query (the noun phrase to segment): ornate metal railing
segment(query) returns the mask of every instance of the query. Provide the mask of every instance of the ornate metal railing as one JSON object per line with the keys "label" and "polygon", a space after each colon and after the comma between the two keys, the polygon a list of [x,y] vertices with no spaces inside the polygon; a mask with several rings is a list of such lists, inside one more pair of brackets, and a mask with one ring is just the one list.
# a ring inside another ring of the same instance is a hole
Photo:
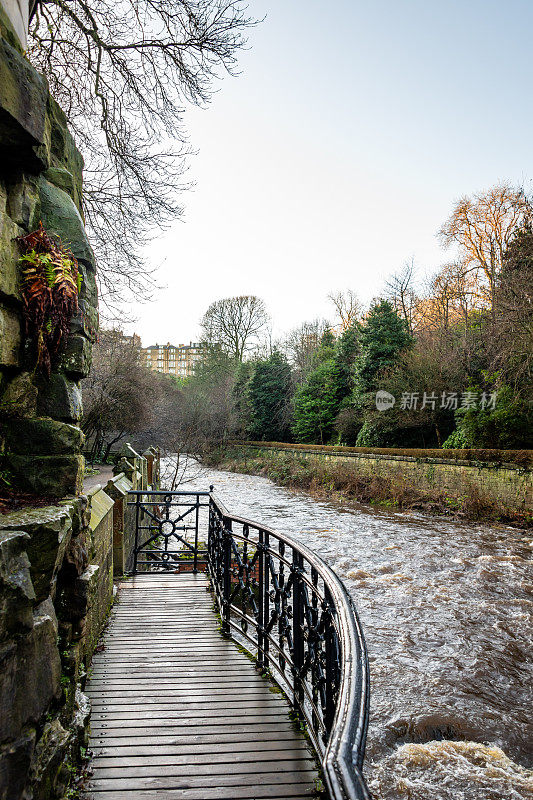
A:
{"label": "ornate metal railing", "polygon": [[225,635],[234,637],[256,656],[258,667],[268,671],[283,689],[307,724],[307,730],[322,764],[330,800],[368,800],[369,795],[362,773],[369,707],[369,671],[363,632],[353,603],[342,582],[320,558],[305,546],[258,523],[230,514],[218,498],[210,494],[209,508],[208,565]]}
{"label": "ornate metal railing", "polygon": [[198,571],[199,566],[205,568],[207,555],[206,536],[203,541],[199,539],[200,523],[200,510],[209,506],[210,493],[194,491],[133,490],[129,492],[129,506],[134,505],[135,515],[135,534],[132,563],[132,570],[134,574],[140,571],[176,571],[186,568],[195,573]]}

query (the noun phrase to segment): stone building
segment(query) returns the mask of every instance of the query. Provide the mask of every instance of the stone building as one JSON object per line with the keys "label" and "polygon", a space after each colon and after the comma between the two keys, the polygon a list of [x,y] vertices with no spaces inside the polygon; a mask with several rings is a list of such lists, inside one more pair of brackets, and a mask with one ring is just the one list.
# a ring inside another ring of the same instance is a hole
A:
{"label": "stone building", "polygon": [[162,345],[157,344],[141,349],[141,355],[142,363],[151,370],[180,377],[189,377],[194,374],[195,368],[203,356],[203,348],[201,344],[192,342],[187,345],[183,344],[175,345],[169,343]]}

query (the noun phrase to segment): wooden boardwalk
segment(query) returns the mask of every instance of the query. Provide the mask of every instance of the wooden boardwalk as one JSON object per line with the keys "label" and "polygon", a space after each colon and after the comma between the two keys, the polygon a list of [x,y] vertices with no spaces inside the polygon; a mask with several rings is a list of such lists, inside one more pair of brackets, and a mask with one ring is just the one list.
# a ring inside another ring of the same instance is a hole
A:
{"label": "wooden boardwalk", "polygon": [[90,747],[94,754],[93,774],[88,784],[88,796],[93,800],[191,800],[284,798],[314,797],[318,775],[306,742],[290,721],[288,704],[255,670],[253,665],[232,642],[221,637],[204,576],[145,574],[123,582],[104,641],[106,647],[94,656],[92,676],[86,687],[93,706]]}

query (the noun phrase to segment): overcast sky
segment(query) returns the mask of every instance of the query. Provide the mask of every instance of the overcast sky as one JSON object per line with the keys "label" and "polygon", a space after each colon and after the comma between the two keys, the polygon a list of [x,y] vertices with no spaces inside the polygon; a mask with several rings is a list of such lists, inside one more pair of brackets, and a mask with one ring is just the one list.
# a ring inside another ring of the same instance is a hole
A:
{"label": "overcast sky", "polygon": [[154,242],[145,259],[157,268],[161,289],[150,303],[135,307],[136,321],[127,328],[140,334],[145,345],[157,342],[187,342],[198,337],[200,317],[212,301],[230,295],[255,294],[266,300],[276,336],[308,319],[333,316],[326,294],[337,289],[353,288],[366,303],[380,293],[387,277],[413,256],[421,275],[432,272],[448,258],[434,235],[459,196],[487,188],[502,179],[530,186],[533,131],[531,47],[533,4],[529,0],[292,0],[250,0],[250,13],[265,20],[249,33],[249,49],[240,55],[240,77],[223,79],[209,108],[188,110],[185,120],[192,146],[200,152],[190,159],[189,179],[197,185],[180,198],[186,214]]}

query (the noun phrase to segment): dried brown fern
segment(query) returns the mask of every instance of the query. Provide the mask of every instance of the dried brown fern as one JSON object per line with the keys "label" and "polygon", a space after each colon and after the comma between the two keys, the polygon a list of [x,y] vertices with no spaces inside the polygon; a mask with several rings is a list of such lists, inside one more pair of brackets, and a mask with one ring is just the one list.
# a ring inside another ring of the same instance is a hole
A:
{"label": "dried brown fern", "polygon": [[17,238],[22,254],[21,258],[23,311],[25,323],[25,334],[32,339],[36,358],[36,369],[40,369],[45,375],[49,377],[53,358],[59,353],[63,342],[68,334],[71,320],[78,308],[78,297],[80,285],[80,275],[77,261],[71,251],[63,245],[59,239],[50,237],[40,223],[39,228],[25,236]]}

